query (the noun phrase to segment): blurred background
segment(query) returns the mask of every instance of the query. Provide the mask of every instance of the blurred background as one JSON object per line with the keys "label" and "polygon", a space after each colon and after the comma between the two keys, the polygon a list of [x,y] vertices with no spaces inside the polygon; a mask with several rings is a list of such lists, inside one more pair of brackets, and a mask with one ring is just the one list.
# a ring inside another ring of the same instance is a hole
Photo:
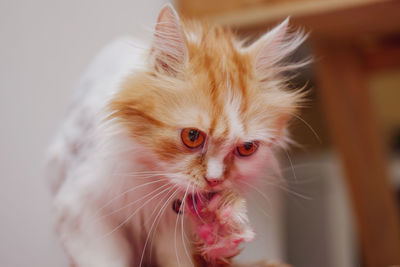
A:
{"label": "blurred background", "polygon": [[[241,256],[243,260],[267,258],[283,260],[297,267],[400,266],[400,225],[399,221],[400,175],[400,1],[384,0],[178,0],[173,3],[183,17],[200,18],[232,27],[240,36],[257,36],[288,16],[295,27],[300,27],[310,33],[310,38],[290,60],[294,60],[312,55],[315,61],[292,81],[293,87],[307,85],[309,92],[309,102],[299,118],[294,119],[291,127],[294,139],[301,144],[282,154],[282,165],[286,183],[268,188],[264,192],[271,200],[269,205],[265,205],[262,195],[252,201],[266,211],[266,217],[258,209],[250,210],[256,230],[260,233],[254,243],[249,245]],[[1,0],[0,5],[0,114],[1,121],[0,144],[0,266],[69,266],[52,231],[50,194],[43,176],[43,164],[44,152],[55,133],[76,83],[92,59],[106,44],[122,35],[130,35],[149,40],[159,10],[167,1],[162,0],[136,1],[77,0],[65,1],[38,0],[34,1]]]}

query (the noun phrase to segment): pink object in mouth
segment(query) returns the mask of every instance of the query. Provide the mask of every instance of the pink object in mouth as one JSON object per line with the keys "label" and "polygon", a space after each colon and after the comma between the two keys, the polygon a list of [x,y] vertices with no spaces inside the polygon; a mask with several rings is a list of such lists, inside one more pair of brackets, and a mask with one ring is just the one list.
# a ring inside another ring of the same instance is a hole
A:
{"label": "pink object in mouth", "polygon": [[248,242],[253,239],[254,234],[248,222],[247,211],[244,199],[239,194],[229,191],[223,191],[219,192],[207,192],[188,195],[184,206],[185,212],[192,220],[196,233],[196,243],[199,250],[199,254],[206,260],[212,262],[222,261],[223,262],[229,262],[229,259],[238,254],[241,250],[238,246],[243,242]]}

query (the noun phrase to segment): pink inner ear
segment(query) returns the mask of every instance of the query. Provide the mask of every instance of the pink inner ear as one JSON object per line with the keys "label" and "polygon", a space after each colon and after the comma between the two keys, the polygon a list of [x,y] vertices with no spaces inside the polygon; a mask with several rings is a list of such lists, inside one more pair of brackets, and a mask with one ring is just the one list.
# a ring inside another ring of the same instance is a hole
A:
{"label": "pink inner ear", "polygon": [[284,43],[285,37],[287,33],[289,20],[287,19],[264,35],[259,39],[251,46],[255,57],[256,65],[256,70],[261,71],[272,64],[274,64],[286,55],[282,55],[282,44]]}
{"label": "pink inner ear", "polygon": [[183,29],[178,15],[171,5],[167,4],[160,12],[154,34],[152,53],[154,57],[154,64],[160,69],[169,72],[177,72],[181,65],[186,61],[187,51]]}
{"label": "pink inner ear", "polygon": [[[303,43],[307,36],[303,32],[299,31],[289,33],[289,19],[287,18],[286,20],[261,37],[246,49],[253,58],[256,73],[260,81],[267,80],[272,75],[282,70],[282,68],[275,68],[279,63],[293,52]],[[296,66],[286,66],[286,68],[292,68]]]}

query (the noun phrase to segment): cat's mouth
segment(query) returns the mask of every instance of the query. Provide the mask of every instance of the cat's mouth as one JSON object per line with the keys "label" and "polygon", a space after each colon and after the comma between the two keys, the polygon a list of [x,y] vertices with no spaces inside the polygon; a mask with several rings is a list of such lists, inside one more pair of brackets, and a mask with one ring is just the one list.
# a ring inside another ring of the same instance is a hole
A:
{"label": "cat's mouth", "polygon": [[175,199],[172,204],[172,209],[178,214],[183,214],[185,208],[185,212],[189,212],[194,215],[200,216],[201,211],[206,207],[208,207],[209,204],[214,197],[218,195],[219,192],[215,191],[205,191],[203,192],[198,192],[190,194],[189,194],[183,199],[185,202],[184,204],[181,199]]}

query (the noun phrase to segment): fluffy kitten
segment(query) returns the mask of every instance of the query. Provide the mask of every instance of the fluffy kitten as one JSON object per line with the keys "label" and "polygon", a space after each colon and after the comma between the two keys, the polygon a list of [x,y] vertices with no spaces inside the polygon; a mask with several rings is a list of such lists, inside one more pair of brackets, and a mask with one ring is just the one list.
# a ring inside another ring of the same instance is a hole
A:
{"label": "fluffy kitten", "polygon": [[[304,35],[298,32],[289,34],[287,20],[248,46],[237,40],[227,28],[181,21],[171,6],[167,5],[160,11],[151,47],[143,59],[136,40],[111,45],[97,58],[81,83],[62,129],[50,151],[49,172],[55,199],[56,230],[74,267],[181,266],[229,264],[232,257],[238,253],[238,243],[251,239],[253,234],[248,225],[243,194],[265,168],[275,162],[273,152],[274,148],[285,143],[285,127],[303,97],[301,93],[286,90],[282,72],[296,69],[300,64],[287,64],[282,61],[304,41]],[[267,266],[260,263],[247,266]]]}

